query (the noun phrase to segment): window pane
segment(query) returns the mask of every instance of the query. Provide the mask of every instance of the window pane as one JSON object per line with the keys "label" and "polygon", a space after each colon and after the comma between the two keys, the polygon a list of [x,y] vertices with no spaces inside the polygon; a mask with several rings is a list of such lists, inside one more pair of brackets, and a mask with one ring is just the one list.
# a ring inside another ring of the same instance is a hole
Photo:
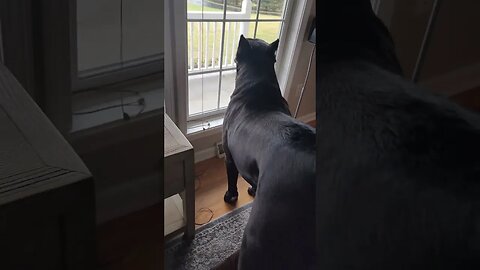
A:
{"label": "window pane", "polygon": [[[229,19],[255,19],[256,17],[256,8],[251,0],[227,0],[227,11],[226,18]],[[215,0],[218,2],[223,2],[223,0]]]}
{"label": "window pane", "polygon": [[[200,113],[218,109],[219,72],[210,72],[215,70],[219,71],[220,67],[220,60],[222,28],[222,23],[218,22],[187,22],[188,53],[189,93],[189,115],[199,114]],[[207,71],[211,73],[202,73]]]}
{"label": "window pane", "polygon": [[[259,15],[259,19],[282,19],[285,8],[286,0],[261,0],[260,5]],[[258,1],[258,0],[253,0],[255,7]]]}
{"label": "window pane", "polygon": [[[220,65],[220,61],[222,40],[222,29],[223,23],[211,21],[222,19],[223,15],[222,7],[217,7],[206,1],[198,0],[187,0],[187,40],[189,84],[189,116],[199,114],[218,109]],[[202,19],[202,23],[197,21]]]}
{"label": "window pane", "polygon": [[79,77],[94,75],[110,72],[160,59],[163,52],[163,5],[161,1],[155,0],[83,0],[77,2],[77,57]]}
{"label": "window pane", "polygon": [[[216,1],[208,0],[187,0],[187,11],[188,13],[205,11],[211,12],[215,12],[223,15],[223,0]],[[192,14],[187,14],[190,15]]]}
{"label": "window pane", "polygon": [[222,81],[220,97],[220,108],[223,108],[227,106],[230,100],[230,97],[235,87],[235,82],[236,72],[235,70],[232,70],[228,71],[223,71],[222,74]]}
{"label": "window pane", "polygon": [[218,22],[187,22],[187,28],[188,62],[187,64],[189,73],[219,68],[219,65],[222,30],[222,23]]}
{"label": "window pane", "polygon": [[121,35],[120,30],[120,2],[117,0],[83,0],[77,2],[77,35],[78,57],[78,70],[82,71],[120,63],[120,39]]}
{"label": "window pane", "polygon": [[142,59],[145,61],[154,60],[154,58],[159,58],[159,54],[163,53],[163,22],[162,18],[164,17],[158,14],[163,14],[163,5],[161,1],[155,0],[123,0],[123,23],[124,27],[123,34],[123,51],[124,49],[123,61],[128,61]]}
{"label": "window pane", "polygon": [[[189,103],[190,115],[225,108],[228,104],[235,85],[236,68],[235,59],[240,35],[250,38],[254,38],[256,23],[240,21],[247,19],[256,19],[257,1],[247,0],[226,0],[227,13],[226,18],[230,20],[240,20],[232,22],[212,22],[223,19],[223,8],[224,0],[187,0],[188,19],[187,28],[188,50],[189,92]],[[282,21],[284,0],[278,1],[266,1],[265,8],[261,9],[265,18],[280,20],[276,22],[259,22],[257,29],[257,37],[271,43],[278,38]],[[220,81],[220,92],[218,85]],[[203,78],[199,77],[203,73]]]}
{"label": "window pane", "polygon": [[189,108],[189,115],[191,115],[213,110],[217,109],[218,101],[219,77],[219,72],[214,72],[216,73],[211,73],[195,75],[189,75],[188,78],[189,96],[188,94]]}
{"label": "window pane", "polygon": [[240,35],[244,34],[247,38],[249,33],[244,30],[249,28],[249,24],[253,24],[255,23],[243,22],[225,22],[225,38],[224,45],[223,64],[223,68],[231,68],[236,66],[234,61],[236,54],[237,49]]}
{"label": "window pane", "polygon": [[269,43],[273,42],[274,41],[279,38],[279,36],[281,28],[281,22],[258,22],[256,37],[256,38],[261,39]]}

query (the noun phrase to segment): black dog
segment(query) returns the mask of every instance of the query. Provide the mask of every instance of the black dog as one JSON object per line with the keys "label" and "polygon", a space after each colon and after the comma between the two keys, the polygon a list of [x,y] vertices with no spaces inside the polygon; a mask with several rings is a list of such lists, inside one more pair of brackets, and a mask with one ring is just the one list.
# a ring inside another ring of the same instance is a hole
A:
{"label": "black dog", "polygon": [[281,94],[274,69],[275,55],[278,45],[278,40],[270,44],[258,39],[246,39],[241,35],[236,58],[237,68],[236,85],[224,119],[223,141],[225,150],[228,179],[228,190],[225,195],[225,201],[230,203],[236,200],[238,196],[236,183],[239,172],[256,190],[256,196],[244,234],[239,260],[239,269],[314,269],[315,251],[314,237],[315,233],[314,202],[315,190],[315,134],[314,129],[292,118],[286,102]]}
{"label": "black dog", "polygon": [[318,258],[319,269],[480,269],[480,116],[462,108],[444,98],[433,95],[403,78],[399,62],[396,57],[393,42],[387,29],[372,11],[369,0],[320,1],[319,9],[324,11],[318,18],[317,119],[318,123],[317,142],[318,201],[317,232],[319,249]]}

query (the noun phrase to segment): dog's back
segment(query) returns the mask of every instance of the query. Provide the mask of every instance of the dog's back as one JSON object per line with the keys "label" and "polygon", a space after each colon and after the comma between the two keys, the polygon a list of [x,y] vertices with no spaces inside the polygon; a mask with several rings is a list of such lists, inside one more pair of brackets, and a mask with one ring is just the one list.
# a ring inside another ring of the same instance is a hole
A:
{"label": "dog's back", "polygon": [[[246,179],[255,179],[258,183],[255,199],[244,235],[239,260],[239,269],[313,269],[315,244],[314,246],[315,223],[314,214],[315,166],[315,134],[314,129],[292,118],[287,105],[281,94],[273,69],[273,60],[268,73],[252,71],[256,66],[245,60],[238,62],[236,88],[229,104],[224,121],[224,143],[228,162],[233,161],[238,172]],[[255,46],[256,41],[252,40],[249,46]],[[257,53],[252,49],[251,54]]]}
{"label": "dog's back", "polygon": [[282,113],[260,113],[256,118],[245,121],[250,121],[251,125],[239,123],[236,127],[236,135],[231,136],[237,140],[237,144],[230,144],[230,149],[237,164],[240,174],[249,177],[258,177],[258,184],[255,199],[244,235],[240,256],[240,269],[313,269],[314,257],[315,214],[314,210],[315,174],[315,135],[311,128],[295,121],[290,117]]}
{"label": "dog's back", "polygon": [[[480,269],[480,164],[478,156],[480,149],[480,117],[455,105],[443,98],[432,95],[402,77],[398,62],[393,56],[393,46],[383,27],[369,10],[344,4],[343,9],[354,8],[362,22],[350,21],[343,11],[336,12],[330,11],[346,24],[364,25],[364,29],[357,29],[348,41],[348,27],[343,28],[345,38],[333,35],[320,41],[319,60],[317,82],[318,156],[317,166],[319,210],[317,218],[318,223],[319,263],[320,269]],[[331,17],[332,23],[325,20],[323,26],[335,32],[335,18]],[[339,47],[348,50],[349,46],[357,46],[342,56]],[[340,0],[337,4],[341,7],[346,0]],[[367,1],[358,1],[369,7]]]}

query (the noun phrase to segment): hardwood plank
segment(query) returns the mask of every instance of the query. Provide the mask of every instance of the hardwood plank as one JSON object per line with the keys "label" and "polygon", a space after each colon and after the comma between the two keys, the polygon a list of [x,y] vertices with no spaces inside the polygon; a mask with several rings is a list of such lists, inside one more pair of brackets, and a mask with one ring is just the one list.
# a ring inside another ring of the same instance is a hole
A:
{"label": "hardwood plank", "polygon": [[[163,230],[163,219],[158,215],[163,212],[163,204],[158,204],[141,211],[113,220],[102,225],[97,229],[98,238],[97,251],[99,269],[106,270],[141,269],[159,269],[159,266],[163,266],[163,248],[164,243]],[[227,213],[252,201],[253,197],[247,194],[248,183],[240,177],[238,183],[239,199],[235,205],[229,205],[222,200],[227,187],[226,171],[223,159],[213,158],[195,164],[195,223],[201,224],[210,222]],[[209,209],[214,213],[209,222],[211,212],[204,210]],[[315,128],[315,121],[308,123]],[[196,224],[195,229],[201,226]]]}
{"label": "hardwood plank", "polygon": [[110,270],[131,269],[162,269],[163,263],[163,219],[161,215],[163,212],[163,204],[158,204],[153,206],[126,216],[108,222],[102,225],[97,228],[97,247],[98,269]]}
{"label": "hardwood plank", "polygon": [[451,97],[450,99],[460,105],[468,109],[475,111],[480,111],[480,87],[476,87],[478,88],[471,89],[467,91],[463,92]]}
{"label": "hardwood plank", "polygon": [[210,222],[227,213],[254,200],[247,192],[247,188],[250,186],[243,178],[239,177],[238,186],[239,198],[235,205],[228,204],[223,201],[223,197],[227,189],[227,177],[226,170],[223,159],[213,158],[197,163],[195,170],[196,174],[195,209],[196,216],[195,218],[196,228],[201,227],[197,224],[206,224],[210,218],[211,214],[207,209],[209,209],[214,213]]}
{"label": "hardwood plank", "polygon": [[[243,178],[239,176],[237,187],[238,188],[239,196],[238,200],[235,205],[226,204],[223,200],[223,196],[227,189],[227,175],[224,163],[224,159],[213,158],[195,164],[196,181],[195,200],[195,211],[196,215],[195,220],[196,224],[202,224],[207,223],[211,215],[213,220],[235,209],[253,201],[254,198],[247,193],[247,190],[250,186]],[[308,123],[307,124],[315,128],[316,126],[316,120],[315,120]],[[212,215],[209,210],[213,211],[213,217]],[[196,225],[197,229],[201,225]]]}
{"label": "hardwood plank", "polygon": [[186,200],[184,204],[184,208],[183,212],[186,219],[186,226],[184,235],[185,239],[189,240],[193,239],[195,232],[194,218],[195,214],[195,195],[194,172],[194,159],[193,148],[192,148],[184,161],[185,186],[185,190],[184,197]]}

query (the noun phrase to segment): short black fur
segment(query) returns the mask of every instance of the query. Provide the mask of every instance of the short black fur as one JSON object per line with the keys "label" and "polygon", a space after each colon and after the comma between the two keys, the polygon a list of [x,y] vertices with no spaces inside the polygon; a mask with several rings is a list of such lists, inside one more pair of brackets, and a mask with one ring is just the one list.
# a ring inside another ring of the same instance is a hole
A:
{"label": "short black fur", "polygon": [[239,269],[314,269],[314,239],[315,229],[314,225],[315,155],[315,132],[313,128],[292,118],[286,100],[282,97],[274,69],[275,55],[278,45],[278,40],[270,45],[259,39],[246,39],[241,36],[236,57],[237,67],[236,85],[224,119],[223,141],[225,149],[228,180],[228,189],[224,198],[226,202],[233,203],[238,199],[237,181],[238,173],[252,185],[248,193],[255,196],[251,213],[244,235],[239,260]]}
{"label": "short black fur", "polygon": [[317,104],[317,164],[318,202],[317,225],[319,269],[480,269],[480,115],[457,106],[445,98],[434,95],[404,78],[394,50],[393,41],[384,24],[373,14],[369,0],[320,1],[319,9],[326,11],[319,16],[318,31]]}

